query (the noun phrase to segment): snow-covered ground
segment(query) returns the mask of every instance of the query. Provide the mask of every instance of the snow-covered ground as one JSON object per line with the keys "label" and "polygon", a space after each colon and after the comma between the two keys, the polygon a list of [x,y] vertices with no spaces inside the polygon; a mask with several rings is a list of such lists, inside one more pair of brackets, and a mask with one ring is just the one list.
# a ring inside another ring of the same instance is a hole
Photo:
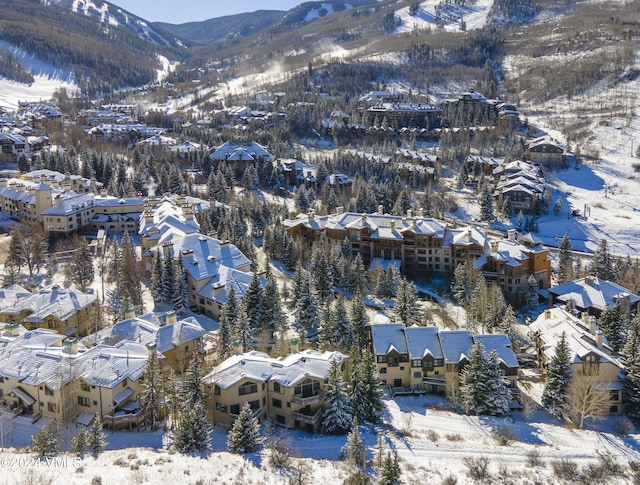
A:
{"label": "snow-covered ground", "polygon": [[[478,0],[467,2],[465,6],[457,5],[453,2],[443,6],[443,14],[441,19],[444,30],[451,31],[460,31],[460,21],[462,20],[466,25],[466,30],[470,30],[483,27],[486,23],[488,14],[493,4],[493,0]],[[412,15],[409,13],[410,7],[404,7],[396,11],[396,16],[400,19],[401,23],[395,32],[410,32],[416,30],[437,29],[437,24],[436,5],[443,3],[438,0],[428,0],[421,3],[419,8],[416,14]]]}
{"label": "snow-covered ground", "polygon": [[[468,458],[488,458],[491,477],[486,483],[503,482],[505,472],[515,479],[512,483],[558,483],[552,472],[552,462],[566,458],[581,466],[597,462],[599,454],[609,455],[623,465],[640,459],[639,435],[634,434],[624,437],[608,432],[613,426],[613,421],[600,423],[600,430],[572,430],[559,425],[544,412],[536,411],[527,420],[518,412],[507,418],[474,417],[459,415],[449,408],[443,398],[428,395],[386,398],[385,424],[377,426],[362,426],[361,431],[371,459],[377,440],[377,433],[382,433],[386,449],[398,451],[403,472],[403,483],[440,483],[446,476],[456,476],[459,483],[471,483],[463,459]],[[270,463],[268,450],[244,456],[232,455],[225,451],[226,431],[216,427],[211,434],[213,452],[208,456],[183,456],[169,451],[170,438],[161,431],[153,433],[133,431],[107,432],[108,450],[96,456],[77,457],[64,454],[56,458],[37,460],[30,454],[8,451],[0,453],[0,465],[3,469],[3,483],[15,483],[27,476],[35,480],[29,483],[62,482],[69,485],[89,483],[95,477],[100,477],[103,484],[193,482],[204,479],[205,483],[288,484],[292,472],[273,467]],[[306,469],[304,483],[341,483],[348,473],[348,466],[339,460],[340,450],[347,439],[343,436],[324,436],[277,428],[266,436],[268,441],[276,438],[287,443],[291,450],[294,465],[300,470]],[[513,442],[503,447],[494,440],[494,430],[502,427],[511,431]],[[27,432],[14,433],[14,446],[27,445],[28,432],[35,429],[26,424]],[[532,450],[539,453],[541,464],[530,468],[526,466]],[[71,428],[63,431],[65,444],[77,430]],[[622,478],[614,483],[628,483]]]}

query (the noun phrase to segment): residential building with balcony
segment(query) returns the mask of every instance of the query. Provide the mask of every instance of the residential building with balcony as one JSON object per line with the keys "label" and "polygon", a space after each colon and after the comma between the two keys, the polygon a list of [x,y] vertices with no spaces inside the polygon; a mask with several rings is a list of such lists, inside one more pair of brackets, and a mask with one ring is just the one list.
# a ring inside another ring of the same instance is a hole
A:
{"label": "residential building with balcony", "polygon": [[612,354],[612,350],[597,324],[595,317],[584,311],[580,318],[572,314],[561,307],[555,307],[545,311],[534,321],[529,326],[529,335],[532,341],[532,347],[541,370],[545,372],[548,364],[555,354],[557,344],[564,333],[570,353],[570,361],[573,372],[573,379],[578,379],[584,381],[598,391],[608,395],[608,415],[620,415],[622,411],[622,398],[623,384],[619,378],[624,365]]}
{"label": "residential building with balcony", "polygon": [[476,335],[469,331],[440,330],[436,327],[405,326],[401,323],[384,323],[368,325],[369,340],[382,385],[388,388],[392,395],[431,393],[439,393],[449,395],[455,393],[458,387],[462,370],[469,363],[468,358],[472,345],[476,342],[481,342],[488,353],[495,349],[498,355],[502,369],[514,396],[517,394],[516,384],[519,367],[518,362],[508,337],[502,334]]}
{"label": "residential building with balcony", "polygon": [[324,387],[333,360],[343,361],[344,356],[337,352],[322,352],[309,350],[292,354],[284,358],[275,359],[256,351],[236,355],[224,361],[202,380],[208,388],[208,417],[214,424],[229,428],[237,418],[241,406],[248,401],[254,416],[261,420],[268,416],[283,427],[315,430],[319,424],[324,400]]}

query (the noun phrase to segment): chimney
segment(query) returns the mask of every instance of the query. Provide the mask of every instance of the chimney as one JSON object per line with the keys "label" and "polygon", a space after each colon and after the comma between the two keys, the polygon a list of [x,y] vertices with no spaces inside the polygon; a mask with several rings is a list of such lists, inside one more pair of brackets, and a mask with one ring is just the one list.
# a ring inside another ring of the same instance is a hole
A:
{"label": "chimney", "polygon": [[365,213],[363,213],[361,217],[361,221],[362,225],[366,225],[367,221],[367,214]]}
{"label": "chimney", "polygon": [[147,347],[148,356],[150,357],[156,352],[157,348],[155,342],[151,342],[149,343],[148,343],[146,347]]}
{"label": "chimney", "polygon": [[596,334],[596,344],[598,348],[602,348],[603,346],[603,333],[600,331],[599,330]]}
{"label": "chimney", "polygon": [[384,209],[383,205],[378,205],[378,212],[377,210],[378,215],[383,215],[384,213]]}
{"label": "chimney", "polygon": [[390,229],[393,234],[395,231],[395,221],[393,220],[391,221],[390,222]]}
{"label": "chimney", "polygon": [[413,230],[414,229],[418,228],[417,227],[417,218],[414,217],[412,221]]}
{"label": "chimney", "polygon": [[491,250],[492,252],[496,252],[498,251],[498,247],[499,243],[497,240],[491,240],[490,242],[491,246]]}
{"label": "chimney", "polygon": [[343,206],[339,206],[337,207],[336,208],[336,215],[342,215],[344,212],[344,208]]}
{"label": "chimney", "polygon": [[165,315],[165,323],[166,325],[170,324],[174,324],[177,323],[177,319],[176,312],[173,310],[169,310]]}
{"label": "chimney", "polygon": [[66,353],[71,354],[77,354],[78,352],[78,340],[75,338],[67,338],[63,340],[63,348]]}
{"label": "chimney", "polygon": [[124,313],[124,319],[126,320],[134,318],[136,316],[135,314],[135,310],[132,308],[127,308]]}
{"label": "chimney", "polygon": [[548,309],[544,311],[545,319],[551,319],[552,312],[550,312],[552,311]]}
{"label": "chimney", "polygon": [[587,320],[589,327],[590,332],[594,335],[597,335],[596,318],[593,316],[588,316]]}
{"label": "chimney", "polygon": [[19,324],[16,322],[13,322],[6,324],[4,328],[5,330],[9,335],[10,336],[15,337],[19,336]]}
{"label": "chimney", "polygon": [[409,218],[413,217],[413,213],[411,209],[408,209],[407,212],[407,218]]}
{"label": "chimney", "polygon": [[242,352],[242,345],[240,341],[234,341],[233,344],[234,355],[240,355]]}
{"label": "chimney", "polygon": [[507,231],[508,239],[511,240],[516,240],[516,229],[510,229]]}
{"label": "chimney", "polygon": [[418,213],[418,217],[424,217],[424,209],[421,207],[419,207],[417,213]]}
{"label": "chimney", "polygon": [[295,338],[291,340],[290,345],[290,351],[291,353],[295,353],[299,351],[299,343],[298,339]]}
{"label": "chimney", "polygon": [[590,286],[593,286],[595,282],[595,277],[590,275],[585,277],[585,283]]}
{"label": "chimney", "polygon": [[153,222],[154,216],[153,217],[153,212],[149,210],[145,210],[143,214],[144,216],[144,221],[147,222]]}
{"label": "chimney", "polygon": [[315,212],[313,209],[309,209],[307,213],[308,217],[308,222],[310,223],[314,222],[315,218]]}

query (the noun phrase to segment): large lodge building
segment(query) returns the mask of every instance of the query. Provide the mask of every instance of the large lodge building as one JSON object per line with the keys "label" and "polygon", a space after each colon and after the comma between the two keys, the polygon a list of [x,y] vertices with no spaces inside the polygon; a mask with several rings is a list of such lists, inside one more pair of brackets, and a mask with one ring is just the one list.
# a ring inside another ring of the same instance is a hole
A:
{"label": "large lodge building", "polygon": [[414,277],[427,277],[437,275],[451,275],[458,265],[470,260],[475,261],[476,268],[482,271],[487,281],[500,285],[507,296],[514,297],[526,289],[529,276],[534,275],[541,290],[550,287],[551,264],[546,247],[530,233],[517,239],[515,231],[509,231],[507,239],[488,236],[480,227],[458,225],[426,217],[420,209],[415,213],[409,211],[406,216],[384,215],[381,207],[376,214],[364,214],[345,212],[340,207],[334,215],[318,216],[312,211],[284,222],[290,236],[301,238],[310,245],[315,241],[324,241],[331,244],[342,244],[345,239],[349,241],[352,251],[362,257],[365,266],[376,266],[376,260],[389,260],[399,262],[401,271],[406,275]]}

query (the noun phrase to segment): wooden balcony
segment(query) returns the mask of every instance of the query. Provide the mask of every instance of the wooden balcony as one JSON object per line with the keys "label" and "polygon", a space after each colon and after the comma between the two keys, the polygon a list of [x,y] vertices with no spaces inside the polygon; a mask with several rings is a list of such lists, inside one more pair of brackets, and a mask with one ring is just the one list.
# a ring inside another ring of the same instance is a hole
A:
{"label": "wooden balcony", "polygon": [[311,425],[315,425],[319,420],[322,413],[322,408],[320,408],[313,414],[307,414],[299,412],[291,412],[291,417],[296,420],[299,420],[307,424]]}
{"label": "wooden balcony", "polygon": [[132,413],[116,412],[116,414],[104,416],[102,419],[103,425],[113,430],[124,429],[130,429],[134,426],[139,427],[145,419],[141,409],[136,412]]}
{"label": "wooden balcony", "polygon": [[[252,417],[253,417],[258,420],[260,420],[261,416],[265,413],[265,408],[261,407],[252,412]],[[230,413],[229,416],[230,420],[230,424],[233,424],[238,417],[238,414],[234,414]]]}

